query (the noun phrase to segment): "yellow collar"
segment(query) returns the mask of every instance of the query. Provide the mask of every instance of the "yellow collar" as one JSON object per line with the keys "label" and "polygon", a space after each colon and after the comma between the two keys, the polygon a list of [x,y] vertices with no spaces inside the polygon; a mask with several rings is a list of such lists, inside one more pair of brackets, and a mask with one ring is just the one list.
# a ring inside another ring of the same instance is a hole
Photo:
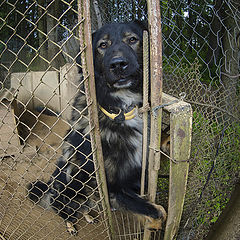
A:
{"label": "yellow collar", "polygon": [[110,113],[102,107],[99,105],[100,110],[107,116],[111,119],[116,121],[118,122],[122,122],[126,120],[130,120],[134,118],[136,116],[135,112],[136,112],[137,107],[135,107],[130,111],[126,113],[123,113],[121,109],[120,108],[119,113],[115,114],[114,113]]}

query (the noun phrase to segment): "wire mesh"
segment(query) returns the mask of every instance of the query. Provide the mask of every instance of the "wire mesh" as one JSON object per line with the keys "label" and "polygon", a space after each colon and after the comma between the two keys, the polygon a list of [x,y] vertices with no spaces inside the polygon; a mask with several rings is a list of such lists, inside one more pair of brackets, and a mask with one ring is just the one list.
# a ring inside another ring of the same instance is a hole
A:
{"label": "wire mesh", "polygon": [[[63,220],[57,218],[55,214],[36,207],[27,199],[27,184],[38,179],[48,181],[56,166],[56,160],[61,156],[67,162],[70,156],[62,155],[61,150],[65,145],[64,140],[76,127],[79,122],[71,117],[74,99],[80,92],[84,96],[83,86],[85,79],[79,75],[75,59],[79,56],[79,39],[77,31],[79,25],[83,23],[84,19],[77,21],[78,14],[77,7],[77,2],[53,1],[29,1],[25,2],[17,1],[2,1],[1,6],[1,25],[1,72],[3,72],[1,98],[1,197],[1,226],[0,231],[2,236],[8,239],[71,239],[64,226]],[[91,204],[96,205],[95,209],[90,209],[97,224],[90,224],[81,216],[77,224],[81,230],[80,239],[109,239],[108,228],[104,214],[106,209],[102,207],[103,198],[99,192],[101,182],[90,190],[91,194],[85,197],[87,202],[94,193],[100,196]],[[75,108],[75,113],[81,118],[85,118],[86,123],[90,121],[86,113],[87,107],[81,111]],[[92,152],[84,156],[91,162]],[[95,178],[96,168],[89,178]],[[90,127],[86,134],[92,131]],[[74,152],[76,148],[71,146]],[[68,60],[69,64],[65,65]],[[77,54],[73,51],[77,50]]]}
{"label": "wire mesh", "polygon": [[[66,131],[71,127],[69,123],[73,100],[83,83],[78,76],[76,61],[80,54],[78,50],[79,44],[78,28],[81,23],[78,19],[77,1],[63,0],[44,1],[26,0],[3,0],[0,4],[0,72],[1,94],[0,117],[0,160],[0,234],[9,239],[72,239],[63,228],[63,221],[50,211],[44,211],[30,203],[26,196],[26,184],[37,179],[48,180],[55,167],[55,162],[61,155],[61,149]],[[240,136],[239,113],[239,82],[240,60],[239,50],[240,42],[240,7],[237,1],[205,0],[197,1],[191,0],[165,1],[161,0],[163,44],[163,64],[164,74],[163,91],[178,98],[180,93],[185,93],[185,101],[191,103],[194,111],[193,126],[193,134],[189,178],[185,204],[178,239],[203,239],[219,217],[228,202],[235,183],[239,181]],[[92,30],[106,23],[116,21],[147,20],[147,2],[143,1],[96,0],[91,2],[92,20]],[[113,213],[116,232],[120,239],[140,239],[142,235],[142,227],[132,215],[123,215],[117,211]],[[91,239],[108,238],[108,232],[102,212],[106,209],[96,212],[98,222],[93,225],[87,224],[83,219],[79,219],[80,239]],[[162,162],[158,185],[157,202],[166,207],[168,198],[168,163]],[[159,239],[159,233],[154,233],[151,239]],[[166,114],[164,123],[169,122]]]}

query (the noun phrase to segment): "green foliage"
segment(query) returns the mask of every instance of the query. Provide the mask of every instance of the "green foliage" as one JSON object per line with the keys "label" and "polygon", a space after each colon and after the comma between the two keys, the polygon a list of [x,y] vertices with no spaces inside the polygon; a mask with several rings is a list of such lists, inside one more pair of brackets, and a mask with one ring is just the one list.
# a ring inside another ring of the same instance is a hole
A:
{"label": "green foliage", "polygon": [[[171,66],[179,67],[179,63],[191,64],[197,57],[201,65],[200,70],[202,75],[201,82],[208,84],[219,79],[219,74],[222,63],[223,56],[217,45],[217,36],[211,32],[220,32],[220,30],[216,27],[219,26],[219,19],[215,17],[216,11],[216,1],[211,0],[189,1],[171,1],[161,0],[162,20],[162,26],[164,53],[164,67]],[[218,15],[223,12],[218,11]]]}
{"label": "green foliage", "polygon": [[[207,224],[216,222],[229,200],[232,189],[234,187],[233,183],[234,175],[240,171],[239,167],[240,151],[239,147],[240,139],[240,127],[239,123],[233,122],[227,125],[207,118],[201,113],[194,111],[193,116],[193,140],[195,144],[192,147],[192,158],[194,158],[194,169],[195,181],[198,182],[199,188],[199,196],[202,191],[204,184],[208,184],[203,192],[203,197],[201,211],[199,207],[197,222],[203,224]],[[212,167],[212,173],[209,172]]]}

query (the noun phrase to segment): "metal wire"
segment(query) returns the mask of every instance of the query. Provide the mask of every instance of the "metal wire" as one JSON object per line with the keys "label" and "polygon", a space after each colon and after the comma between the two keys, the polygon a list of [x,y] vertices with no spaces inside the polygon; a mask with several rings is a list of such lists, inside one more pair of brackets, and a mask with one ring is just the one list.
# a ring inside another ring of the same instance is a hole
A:
{"label": "metal wire", "polygon": [[[76,60],[80,57],[78,29],[85,19],[78,20],[77,0],[61,0],[41,1],[32,0],[24,1],[2,0],[0,5],[0,159],[0,238],[13,239],[71,239],[63,227],[63,221],[54,214],[34,206],[26,199],[26,184],[37,179],[48,180],[60,155],[66,131],[74,128],[69,123],[73,100],[79,90],[84,95],[82,87],[86,80],[79,77]],[[239,179],[240,106],[239,83],[239,44],[240,20],[239,3],[235,1],[182,1],[161,1],[161,7],[163,42],[163,91],[176,97],[182,92],[186,93],[184,100],[191,103],[194,111],[192,145],[189,177],[185,205],[177,239],[203,239],[225,208],[235,184]],[[138,1],[96,0],[92,2],[92,29],[96,29],[103,24],[114,21],[119,22],[137,20],[147,21],[147,5],[145,0]],[[115,211],[113,215],[117,236],[121,239],[141,239],[143,235],[143,226],[133,216]],[[81,218],[78,224],[81,234],[79,239],[108,239],[108,231],[104,211],[99,209],[96,213],[97,224],[89,225]],[[168,199],[168,178],[159,178],[157,202],[166,207]],[[160,175],[167,175],[169,169],[168,160],[160,168]],[[84,109],[79,115],[89,121]],[[162,121],[168,124],[169,118],[166,113]],[[152,234],[152,239],[160,239],[159,234]],[[98,191],[98,186],[94,191]]]}

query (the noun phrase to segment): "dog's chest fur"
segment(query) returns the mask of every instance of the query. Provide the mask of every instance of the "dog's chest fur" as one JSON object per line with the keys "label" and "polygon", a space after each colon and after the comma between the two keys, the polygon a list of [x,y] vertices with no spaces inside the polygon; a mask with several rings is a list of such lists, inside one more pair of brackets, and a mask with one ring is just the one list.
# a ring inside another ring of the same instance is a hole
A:
{"label": "dog's chest fur", "polygon": [[[130,120],[126,120],[121,123],[116,123],[103,114],[100,114],[99,120],[101,137],[102,141],[103,153],[106,174],[107,176],[108,182],[114,184],[118,181],[123,181],[128,178],[132,171],[137,171],[141,169],[142,147],[142,120],[136,112],[135,117]],[[121,90],[111,94],[113,98],[118,98],[122,103],[121,109],[126,112],[129,111],[129,106],[140,106],[142,99],[141,94],[135,94],[127,90]]]}
{"label": "dog's chest fur", "polygon": [[[115,122],[107,116],[99,109],[99,124],[102,143],[103,155],[107,180],[110,187],[130,181],[136,181],[139,177],[141,169],[142,155],[142,119],[138,114],[136,109],[136,114],[134,118],[130,120],[126,120],[121,123],[117,123]],[[85,136],[89,131],[89,126],[87,118],[87,112],[82,109],[87,110],[85,97],[80,95],[76,99],[74,105],[74,112],[71,124],[76,132],[82,132]],[[140,106],[142,103],[142,97],[141,93],[134,93],[128,90],[123,89],[113,93],[111,93],[111,98],[117,99],[118,103],[121,103],[121,109],[126,112],[135,106]],[[77,160],[76,164],[80,164]]]}

